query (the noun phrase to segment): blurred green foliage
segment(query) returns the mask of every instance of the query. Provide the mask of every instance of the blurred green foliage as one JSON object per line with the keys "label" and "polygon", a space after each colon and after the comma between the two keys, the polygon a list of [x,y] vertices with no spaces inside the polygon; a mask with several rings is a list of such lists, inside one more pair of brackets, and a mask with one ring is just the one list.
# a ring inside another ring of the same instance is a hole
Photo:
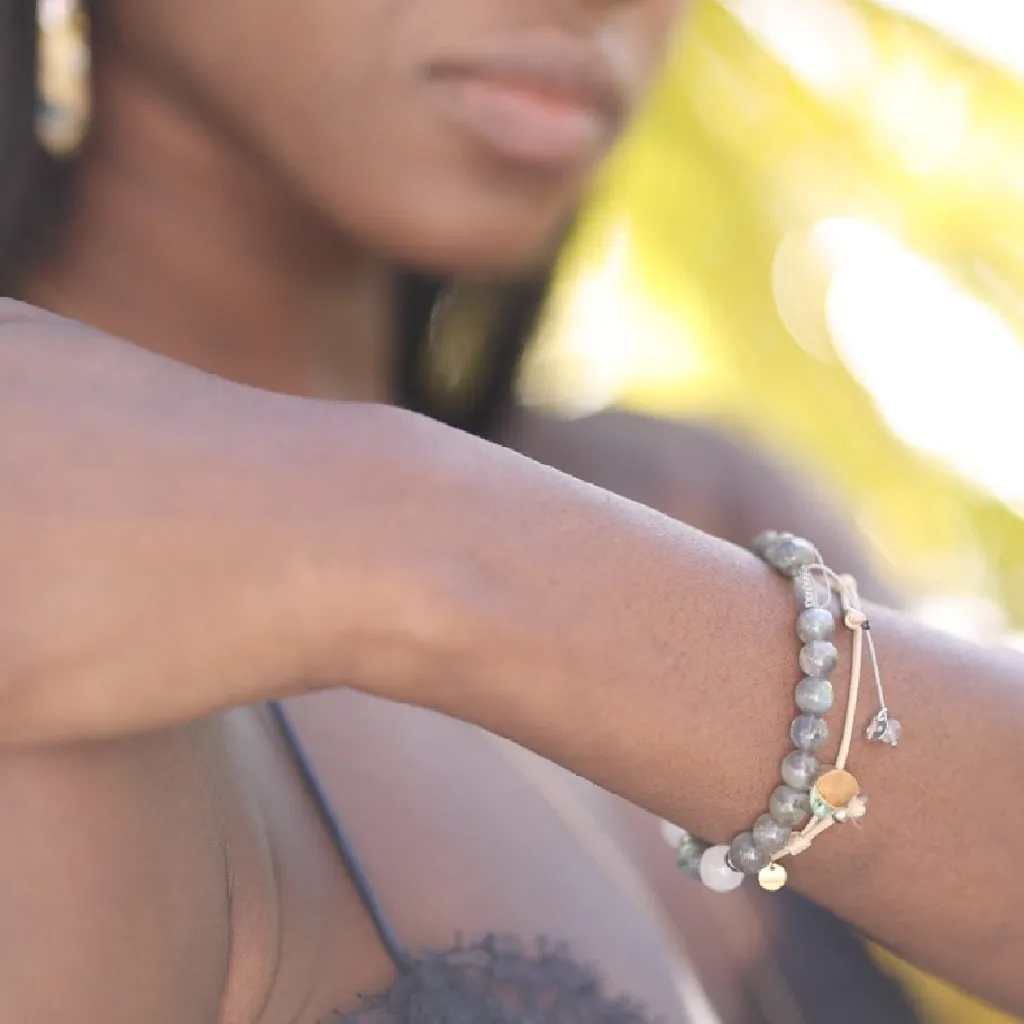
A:
{"label": "blurred green foliage", "polygon": [[[641,298],[667,327],[667,355],[632,363],[611,395],[618,402],[665,415],[711,419],[814,467],[850,505],[904,585],[918,593],[975,594],[995,599],[1008,611],[1012,628],[1024,628],[1024,520],[1012,508],[936,456],[911,447],[895,431],[832,345],[826,311],[829,277],[798,244],[821,220],[843,216],[883,226],[906,247],[942,268],[955,286],[982,300],[1024,337],[1024,81],[958,48],[934,31],[855,0],[803,0],[798,6],[828,17],[816,25],[834,45],[822,47],[811,36],[792,55],[747,13],[773,4],[696,0],[665,75],[633,135],[617,154],[597,189],[565,263],[560,293],[567,302],[585,271],[609,259],[614,225],[628,225],[629,244],[618,286]],[[1015,460],[1024,437],[991,439]],[[549,332],[539,354],[559,344],[557,332]]]}

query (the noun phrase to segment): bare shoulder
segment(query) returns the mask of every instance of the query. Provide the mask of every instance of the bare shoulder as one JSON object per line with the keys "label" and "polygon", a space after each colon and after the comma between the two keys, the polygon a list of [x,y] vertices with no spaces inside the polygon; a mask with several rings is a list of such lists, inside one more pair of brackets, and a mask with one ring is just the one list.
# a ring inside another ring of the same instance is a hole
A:
{"label": "bare shoulder", "polygon": [[657,419],[620,411],[609,411],[574,420],[527,413],[518,420],[513,444],[527,455],[600,486],[677,516],[685,508],[687,521],[702,527],[720,522],[730,503],[730,468],[736,461],[740,447],[719,432],[691,423]]}
{"label": "bare shoulder", "polygon": [[508,438],[512,446],[532,458],[651,507],[709,533],[737,544],[745,544],[763,529],[787,529],[815,539],[830,562],[859,576],[866,593],[891,602],[892,594],[882,582],[837,493],[831,492],[810,472],[722,428],[695,422],[661,419],[620,411],[609,411],[578,419],[564,419],[523,412]]}

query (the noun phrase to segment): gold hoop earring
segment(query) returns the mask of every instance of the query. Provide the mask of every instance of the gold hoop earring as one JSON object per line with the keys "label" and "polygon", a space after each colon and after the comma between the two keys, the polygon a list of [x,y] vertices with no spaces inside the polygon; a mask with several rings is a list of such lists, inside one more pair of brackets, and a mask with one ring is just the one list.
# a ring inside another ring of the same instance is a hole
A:
{"label": "gold hoop earring", "polygon": [[37,25],[38,31],[36,136],[42,147],[57,159],[67,159],[78,150],[87,132],[91,118],[90,55],[88,19],[83,7],[83,0],[37,0]]}

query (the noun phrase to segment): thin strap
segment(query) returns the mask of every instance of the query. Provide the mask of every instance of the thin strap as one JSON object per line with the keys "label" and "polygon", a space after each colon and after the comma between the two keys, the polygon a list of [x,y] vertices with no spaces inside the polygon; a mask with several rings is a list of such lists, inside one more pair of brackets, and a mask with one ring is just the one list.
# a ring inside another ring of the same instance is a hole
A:
{"label": "thin strap", "polygon": [[288,714],[279,702],[271,702],[269,707],[298,770],[305,787],[316,805],[344,867],[351,879],[387,954],[401,973],[407,973],[416,962],[401,942],[385,914],[354,848],[326,794],[320,779]]}

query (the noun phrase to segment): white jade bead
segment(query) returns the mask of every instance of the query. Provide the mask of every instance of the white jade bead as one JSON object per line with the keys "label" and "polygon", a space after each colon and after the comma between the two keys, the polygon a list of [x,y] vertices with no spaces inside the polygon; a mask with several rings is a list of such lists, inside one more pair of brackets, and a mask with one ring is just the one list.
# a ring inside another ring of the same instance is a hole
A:
{"label": "white jade bead", "polygon": [[708,888],[717,892],[729,892],[738,888],[742,883],[745,876],[729,867],[726,859],[730,848],[726,846],[714,846],[705,851],[700,861],[699,872],[702,883]]}
{"label": "white jade bead", "polygon": [[677,850],[683,840],[688,837],[688,833],[683,829],[667,821],[661,820],[661,834],[666,843],[673,851]]}

